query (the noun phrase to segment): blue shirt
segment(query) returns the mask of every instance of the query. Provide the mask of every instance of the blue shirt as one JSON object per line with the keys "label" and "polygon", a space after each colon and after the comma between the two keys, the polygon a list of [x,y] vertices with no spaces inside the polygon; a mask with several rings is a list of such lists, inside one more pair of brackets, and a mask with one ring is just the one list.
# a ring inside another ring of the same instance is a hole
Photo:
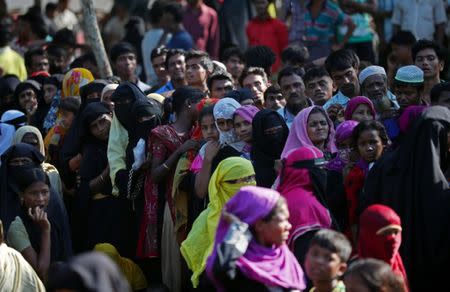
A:
{"label": "blue shirt", "polygon": [[173,84],[172,84],[171,81],[168,82],[163,86],[156,91],[155,92],[155,93],[160,94],[161,94],[168,91],[174,90]]}
{"label": "blue shirt", "polygon": [[167,44],[167,48],[172,49],[182,49],[186,51],[187,51],[191,50],[194,46],[194,44],[193,40],[191,36],[187,31],[182,30],[173,34],[171,39],[170,40]]}
{"label": "blue shirt", "polygon": [[[346,96],[340,91],[338,91],[338,93],[325,103],[323,107],[326,111],[331,105],[336,104],[341,104],[345,109],[347,105],[350,99],[350,98]],[[388,90],[387,95],[392,104],[394,109],[399,109],[400,107],[397,102],[395,95],[393,94]]]}
{"label": "blue shirt", "polygon": [[285,107],[284,107],[277,110],[277,113],[282,116],[282,117],[286,123],[289,129],[290,129],[292,124],[295,117],[296,116],[289,112],[289,110]]}

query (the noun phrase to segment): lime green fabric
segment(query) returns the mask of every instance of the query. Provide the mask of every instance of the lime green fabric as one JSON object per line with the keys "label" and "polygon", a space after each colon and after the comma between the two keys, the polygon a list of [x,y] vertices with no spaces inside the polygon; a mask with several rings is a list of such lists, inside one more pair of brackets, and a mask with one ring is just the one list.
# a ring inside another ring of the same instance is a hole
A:
{"label": "lime green fabric", "polygon": [[236,193],[241,187],[249,185],[257,185],[254,179],[250,181],[234,183],[228,182],[231,180],[236,180],[256,175],[250,161],[239,157],[230,157],[221,162],[211,177],[208,189],[210,201],[206,210],[204,210],[194,222],[191,230],[186,239],[181,246],[181,253],[185,260],[189,269],[193,271],[191,279],[194,287],[197,287],[201,273],[205,270],[207,257],[211,254],[214,243],[215,234],[222,210],[224,206]]}

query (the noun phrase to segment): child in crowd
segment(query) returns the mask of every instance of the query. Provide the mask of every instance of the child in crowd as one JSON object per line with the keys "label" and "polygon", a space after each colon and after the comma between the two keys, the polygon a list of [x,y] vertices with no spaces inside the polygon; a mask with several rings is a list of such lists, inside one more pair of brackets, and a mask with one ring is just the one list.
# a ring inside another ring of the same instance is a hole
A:
{"label": "child in crowd", "polygon": [[347,262],[350,256],[352,248],[350,243],[344,235],[338,232],[328,229],[322,229],[315,234],[310,243],[305,262],[305,267],[307,275],[314,285],[310,292],[338,292],[345,291],[344,283],[339,278],[343,275],[347,268]]}
{"label": "child in crowd", "polygon": [[344,277],[345,288],[347,292],[359,292],[363,291],[384,292],[406,292],[407,290],[402,278],[394,274],[389,265],[382,261],[374,259],[363,259],[355,262],[350,266]]}
{"label": "child in crowd", "polygon": [[377,121],[362,121],[354,129],[352,135],[352,142],[354,150],[359,154],[360,158],[354,167],[350,171],[344,180],[344,184],[348,205],[349,225],[351,230],[353,242],[356,242],[356,228],[358,215],[359,197],[366,178],[370,169],[377,160],[379,159],[390,142],[385,129],[382,124]]}

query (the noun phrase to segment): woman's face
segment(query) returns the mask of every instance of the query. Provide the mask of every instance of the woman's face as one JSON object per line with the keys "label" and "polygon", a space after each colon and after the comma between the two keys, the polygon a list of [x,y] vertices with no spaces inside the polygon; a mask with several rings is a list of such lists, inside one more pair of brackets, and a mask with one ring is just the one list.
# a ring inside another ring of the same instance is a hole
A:
{"label": "woman's face", "polygon": [[359,104],[353,112],[352,115],[352,120],[360,122],[365,121],[374,120],[374,117],[368,105],[364,104]]}
{"label": "woman's face", "polygon": [[369,163],[374,162],[380,158],[384,150],[384,146],[382,141],[377,130],[366,130],[362,132],[358,138],[357,145],[358,151],[362,159]]}
{"label": "woman's face", "polygon": [[33,112],[37,107],[38,105],[37,98],[36,94],[33,89],[29,88],[28,88],[19,93],[18,96],[19,105],[24,109],[28,112],[26,114]]}
{"label": "woman's face", "polygon": [[111,116],[107,114],[103,114],[91,123],[90,124],[89,128],[91,133],[95,138],[99,140],[104,141],[108,140],[109,136],[109,132],[111,124]]}
{"label": "woman's face", "polygon": [[34,208],[38,207],[42,209],[46,209],[48,205],[50,196],[50,191],[49,187],[46,183],[42,182],[35,182],[28,187],[22,194],[23,203],[26,208],[30,208],[34,209]]}
{"label": "woman's face", "polygon": [[233,119],[229,119],[219,118],[220,119],[216,119],[216,122],[219,130],[223,132],[227,132],[233,128]]}
{"label": "woman's face", "polygon": [[234,120],[234,126],[235,132],[239,140],[240,140],[247,143],[251,143],[252,139],[252,124],[245,120],[240,116],[239,115],[235,115]]}
{"label": "woman's face", "polygon": [[321,113],[314,113],[309,115],[307,126],[307,133],[310,139],[314,145],[318,146],[325,142],[327,140],[329,132],[329,127],[328,122],[325,116]]}
{"label": "woman's face", "polygon": [[216,127],[213,115],[207,115],[203,117],[202,118],[200,123],[203,139],[207,141],[218,141],[219,137],[219,133]]}
{"label": "woman's face", "polygon": [[55,85],[51,84],[45,84],[43,85],[44,93],[44,99],[47,104],[49,104],[52,102],[53,98],[56,94],[57,92],[57,88]]}
{"label": "woman's face", "polygon": [[29,132],[25,134],[20,142],[28,144],[34,147],[39,151],[40,151],[39,139],[38,138],[36,134],[31,132]]}
{"label": "woman's face", "polygon": [[29,165],[33,164],[33,160],[31,158],[27,157],[14,157],[16,158],[11,158],[8,163],[9,166],[20,166]]}
{"label": "woman's face", "polygon": [[256,223],[255,230],[257,234],[257,237],[261,243],[267,246],[273,246],[271,245],[279,246],[285,243],[289,236],[289,232],[292,227],[288,220],[289,218],[289,212],[286,204],[282,204],[277,211],[270,221],[266,222],[261,220]]}

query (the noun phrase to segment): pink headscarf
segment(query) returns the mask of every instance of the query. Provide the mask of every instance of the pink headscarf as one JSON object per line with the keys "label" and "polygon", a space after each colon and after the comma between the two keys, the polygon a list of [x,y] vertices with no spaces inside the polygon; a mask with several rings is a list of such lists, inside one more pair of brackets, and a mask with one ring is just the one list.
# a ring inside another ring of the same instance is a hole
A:
{"label": "pink headscarf", "polygon": [[312,106],[304,109],[295,117],[288,137],[285,146],[281,155],[281,158],[285,158],[293,149],[297,149],[301,146],[315,146],[309,137],[307,131],[308,120],[311,112],[313,109],[317,108],[323,113],[326,118],[328,122],[329,128],[329,132],[326,147],[325,145],[326,151],[333,153],[338,152],[334,142],[335,138],[335,132],[333,123],[326,112],[322,107],[318,106]]}
{"label": "pink headscarf", "polygon": [[358,96],[350,99],[348,103],[344,114],[345,120],[350,120],[352,119],[352,115],[353,113],[359,105],[364,104],[368,106],[375,120],[376,116],[376,112],[374,106],[372,102],[369,98],[362,96]]}
{"label": "pink headscarf", "polygon": [[290,215],[289,221],[292,226],[291,232],[287,243],[292,249],[292,245],[298,237],[309,231],[324,228],[331,228],[332,221],[328,209],[323,205],[319,201],[313,192],[313,184],[310,175],[310,170],[306,168],[300,168],[293,166],[294,162],[304,161],[323,158],[323,153],[318,149],[311,146],[297,148],[291,153],[287,157],[280,177],[281,181],[277,189],[286,199]]}
{"label": "pink headscarf", "polygon": [[252,105],[244,105],[246,106],[242,106],[237,109],[234,114],[237,115],[238,115],[244,119],[246,121],[250,123],[252,123],[252,121],[257,112],[259,112],[259,110],[256,106]]}
{"label": "pink headscarf", "polygon": [[[285,244],[271,247],[262,246],[253,239],[249,244],[245,253],[237,260],[236,265],[243,274],[248,278],[257,282],[270,286],[276,286],[296,290],[302,290],[306,288],[301,267],[295,257]],[[227,203],[225,207],[228,212],[234,215],[244,222],[251,226],[261,219],[267,216],[277,204],[280,194],[274,190],[253,186],[247,186],[241,188]],[[208,258],[206,270],[208,275],[213,281],[219,292],[224,290],[221,284],[215,277],[213,271],[214,262],[217,257],[217,246],[223,242],[230,225],[221,218],[218,225],[215,240],[215,247],[210,257]]]}

